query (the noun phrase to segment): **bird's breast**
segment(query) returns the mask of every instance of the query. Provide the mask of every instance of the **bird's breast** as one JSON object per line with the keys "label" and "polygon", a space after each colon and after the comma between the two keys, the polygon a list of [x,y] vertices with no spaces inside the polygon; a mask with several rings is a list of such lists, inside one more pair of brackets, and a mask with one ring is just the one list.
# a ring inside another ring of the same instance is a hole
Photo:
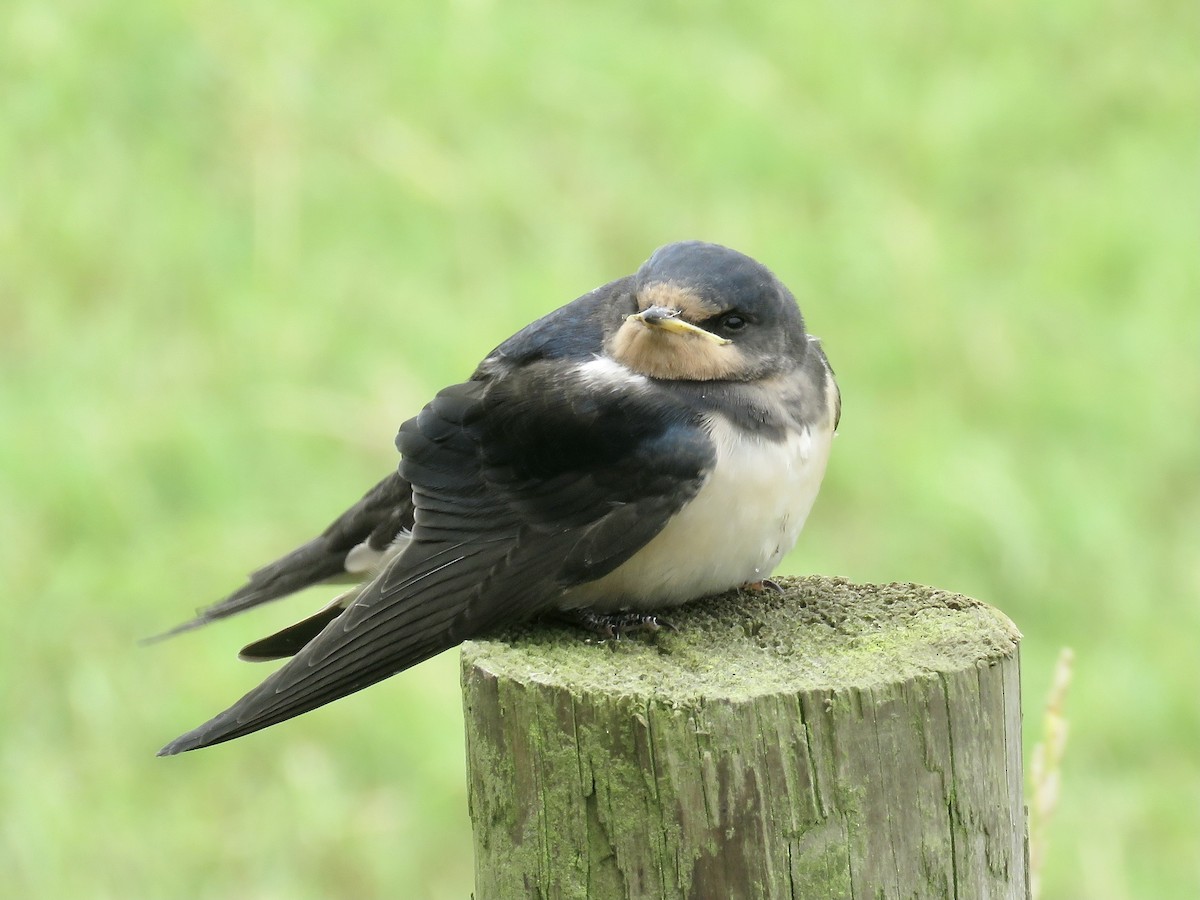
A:
{"label": "bird's breast", "polygon": [[661,609],[768,577],[795,543],[816,498],[826,467],[833,435],[832,428],[805,427],[787,431],[780,440],[753,434],[714,414],[708,424],[716,449],[716,462],[696,496],[671,519],[662,531],[626,562],[601,579],[572,589],[564,599],[565,606],[610,609]]}

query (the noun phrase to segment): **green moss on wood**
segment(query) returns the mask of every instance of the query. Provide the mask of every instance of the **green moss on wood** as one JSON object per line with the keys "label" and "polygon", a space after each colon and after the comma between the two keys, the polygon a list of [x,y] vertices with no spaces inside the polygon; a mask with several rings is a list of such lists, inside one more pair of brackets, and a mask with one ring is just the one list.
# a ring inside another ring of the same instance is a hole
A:
{"label": "green moss on wood", "polygon": [[1020,634],[1010,620],[988,605],[956,594],[914,584],[860,585],[834,578],[779,578],[784,594],[737,591],[674,610],[668,618],[678,630],[614,641],[590,640],[579,629],[543,626],[518,628],[496,640],[464,644],[464,661],[505,677],[551,683],[573,692],[594,691],[687,704],[699,698],[743,700],[769,693],[790,693],[894,683],[932,672],[953,672],[978,663],[1013,656]]}

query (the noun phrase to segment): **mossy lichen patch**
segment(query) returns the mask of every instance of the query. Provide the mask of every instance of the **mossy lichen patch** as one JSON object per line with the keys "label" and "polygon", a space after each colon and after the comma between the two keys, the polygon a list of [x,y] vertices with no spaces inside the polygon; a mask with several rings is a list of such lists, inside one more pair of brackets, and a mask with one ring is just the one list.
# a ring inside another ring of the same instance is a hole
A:
{"label": "mossy lichen patch", "polygon": [[520,627],[491,640],[464,644],[464,662],[501,676],[556,685],[577,693],[594,691],[686,705],[700,698],[742,700],[766,694],[869,687],[939,672],[951,672],[1013,656],[1021,635],[1010,620],[992,607],[961,595],[914,584],[860,585],[833,577],[779,578],[784,593],[737,591],[695,602],[671,612],[668,617],[677,630],[619,640],[599,641],[574,628],[541,625]]}

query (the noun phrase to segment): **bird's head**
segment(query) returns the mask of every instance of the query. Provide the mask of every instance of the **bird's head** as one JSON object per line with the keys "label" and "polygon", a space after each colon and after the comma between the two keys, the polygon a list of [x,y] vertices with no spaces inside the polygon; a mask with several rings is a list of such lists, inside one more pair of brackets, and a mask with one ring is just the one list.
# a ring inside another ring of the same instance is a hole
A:
{"label": "bird's head", "polygon": [[637,312],[628,316],[607,343],[608,354],[627,368],[655,379],[749,381],[786,371],[799,363],[807,347],[803,318],[793,296],[768,269],[747,256],[719,245],[691,241],[667,245],[656,251],[637,273],[634,287]]}

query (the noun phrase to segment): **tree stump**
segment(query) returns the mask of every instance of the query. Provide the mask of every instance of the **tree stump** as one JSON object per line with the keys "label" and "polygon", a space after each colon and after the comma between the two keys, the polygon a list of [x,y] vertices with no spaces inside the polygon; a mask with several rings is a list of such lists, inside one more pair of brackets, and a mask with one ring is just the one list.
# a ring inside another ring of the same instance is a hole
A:
{"label": "tree stump", "polygon": [[842,579],[782,579],[783,594],[738,591],[672,611],[676,631],[602,642],[569,628],[522,628],[498,640],[468,642],[462,656],[471,818],[475,832],[476,900],[588,898],[595,900],[770,898],[1027,898],[1017,629],[1004,615],[979,601],[918,585],[854,585]]}

